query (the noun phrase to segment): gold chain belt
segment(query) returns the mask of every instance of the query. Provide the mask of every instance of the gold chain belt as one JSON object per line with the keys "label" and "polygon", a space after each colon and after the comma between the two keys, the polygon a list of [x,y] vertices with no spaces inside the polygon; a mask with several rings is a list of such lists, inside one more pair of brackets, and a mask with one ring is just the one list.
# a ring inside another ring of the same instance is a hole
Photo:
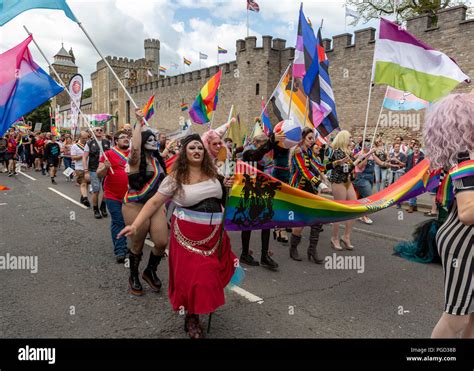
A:
{"label": "gold chain belt", "polygon": [[178,222],[175,221],[173,230],[175,237],[179,243],[189,251],[200,254],[204,256],[209,256],[213,254],[216,250],[220,241],[217,241],[213,248],[209,250],[201,250],[193,246],[199,245],[203,245],[209,242],[215,235],[219,229],[220,224],[216,225],[210,236],[203,240],[199,241],[194,241],[189,239],[184,236],[179,228]]}

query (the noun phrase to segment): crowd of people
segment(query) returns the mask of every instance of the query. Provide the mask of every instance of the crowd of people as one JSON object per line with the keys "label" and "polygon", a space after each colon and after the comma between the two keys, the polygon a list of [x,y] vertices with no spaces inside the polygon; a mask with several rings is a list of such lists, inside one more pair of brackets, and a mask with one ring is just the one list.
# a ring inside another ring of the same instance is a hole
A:
{"label": "crowd of people", "polygon": [[[224,159],[241,159],[291,186],[313,194],[332,194],[335,200],[354,200],[368,197],[393,183],[424,159],[425,151],[418,140],[412,139],[406,145],[402,136],[387,144],[381,137],[375,139],[359,137],[355,140],[349,131],[343,130],[321,142],[315,129],[303,128],[301,142],[291,149],[281,145],[285,139],[284,133],[258,134],[243,146],[237,147],[222,131],[210,130],[201,135],[192,134],[175,141],[168,140],[165,134],[156,132],[145,125],[141,111],[137,111],[137,122],[133,127],[128,124],[112,135],[106,135],[101,126],[82,132],[74,140],[68,133],[57,138],[49,133],[24,133],[12,128],[0,141],[0,160],[9,176],[15,176],[19,166],[49,175],[54,185],[60,168],[64,166],[67,181],[74,181],[79,188],[80,202],[91,209],[96,219],[111,217],[110,231],[116,262],[123,263],[129,258],[129,290],[133,295],[142,296],[144,291],[140,278],[148,284],[154,292],[159,292],[163,286],[157,272],[168,247],[169,269],[168,294],[174,310],[186,308],[185,329],[191,338],[203,337],[203,327],[198,315],[211,313],[224,304],[224,289],[237,273],[239,263],[251,266],[260,266],[276,272],[279,268],[270,251],[271,229],[261,229],[261,249],[259,262],[250,248],[251,231],[241,231],[241,253],[238,259],[232,251],[229,238],[221,225],[226,196],[234,180],[233,176],[222,171]],[[472,316],[472,286],[458,278],[456,283],[451,280],[445,285],[461,287],[466,295],[462,296],[458,291],[447,299],[447,313],[471,314],[470,322],[461,328],[474,328]],[[278,228],[273,231],[274,240],[289,245],[289,257],[296,262],[302,260],[298,250],[302,237],[302,228]],[[340,236],[338,223],[332,223],[331,247],[337,251],[355,249],[350,239],[354,220],[345,221],[344,234]],[[317,248],[324,225],[311,225],[306,257],[317,265],[324,262]],[[470,218],[464,232],[471,236],[470,246],[454,253],[461,261],[472,260],[473,222]],[[427,136],[428,152],[438,165],[449,166],[444,162],[446,154],[433,147],[436,143]],[[444,251],[452,250],[444,236],[461,222],[451,209],[450,230],[443,229],[439,247]],[[145,241],[148,236],[153,243],[146,267],[140,276],[139,268]],[[436,334],[447,334],[453,318],[443,317],[436,329]],[[463,196],[462,190],[473,190],[472,177],[456,190]],[[447,99],[436,106],[438,110],[449,109],[453,103]],[[417,211],[416,197],[409,200],[408,212]],[[369,225],[374,222],[366,216],[359,220]],[[435,216],[435,208],[425,215]],[[470,244],[465,238],[459,244]],[[447,252],[443,260],[452,258]],[[467,149],[458,145],[457,150]]]}

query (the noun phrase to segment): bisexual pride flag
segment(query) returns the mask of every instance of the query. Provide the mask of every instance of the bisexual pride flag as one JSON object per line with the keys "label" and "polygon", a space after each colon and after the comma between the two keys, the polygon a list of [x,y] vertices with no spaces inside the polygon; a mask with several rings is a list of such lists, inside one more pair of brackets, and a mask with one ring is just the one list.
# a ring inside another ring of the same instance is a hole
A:
{"label": "bisexual pride flag", "polygon": [[34,62],[30,52],[28,46],[32,39],[32,34],[27,39],[15,47],[0,55],[0,135],[3,135],[11,125],[15,123],[19,118],[28,113],[64,90],[42,69]]}

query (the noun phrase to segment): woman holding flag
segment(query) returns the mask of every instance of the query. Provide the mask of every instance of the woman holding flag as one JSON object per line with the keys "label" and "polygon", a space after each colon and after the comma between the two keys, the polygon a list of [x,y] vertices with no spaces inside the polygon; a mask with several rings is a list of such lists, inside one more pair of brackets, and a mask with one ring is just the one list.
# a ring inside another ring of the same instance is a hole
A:
{"label": "woman holding flag", "polygon": [[238,260],[232,252],[229,238],[223,230],[222,215],[225,196],[225,186],[232,187],[233,177],[225,179],[217,174],[217,170],[199,135],[191,134],[181,140],[182,145],[179,155],[172,168],[170,175],[163,181],[158,190],[141,210],[136,219],[121,231],[119,236],[130,236],[134,238],[145,225],[159,214],[162,220],[161,211],[166,201],[172,199],[177,206],[172,216],[169,252],[169,297],[174,311],[186,310],[185,323],[185,330],[193,340],[203,336],[199,315],[213,312],[225,303],[224,289],[230,281],[238,265]]}
{"label": "woman holding flag", "polygon": [[432,332],[432,338],[474,338],[474,181],[474,94],[452,94],[435,103],[427,112],[423,135],[427,155],[430,159],[432,169],[442,168],[447,171],[447,175],[439,187],[438,200],[444,207],[448,207],[448,216],[437,232],[436,241],[439,254],[441,258],[444,271],[445,306],[443,314]]}

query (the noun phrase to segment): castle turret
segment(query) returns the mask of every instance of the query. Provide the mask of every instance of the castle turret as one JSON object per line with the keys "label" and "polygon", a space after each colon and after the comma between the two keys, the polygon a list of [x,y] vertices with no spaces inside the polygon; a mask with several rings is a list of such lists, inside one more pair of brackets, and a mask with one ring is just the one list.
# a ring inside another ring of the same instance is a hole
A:
{"label": "castle turret", "polygon": [[159,73],[160,59],[160,41],[156,39],[146,39],[144,41],[145,57],[146,61],[154,63],[153,64],[153,71],[154,75]]}

